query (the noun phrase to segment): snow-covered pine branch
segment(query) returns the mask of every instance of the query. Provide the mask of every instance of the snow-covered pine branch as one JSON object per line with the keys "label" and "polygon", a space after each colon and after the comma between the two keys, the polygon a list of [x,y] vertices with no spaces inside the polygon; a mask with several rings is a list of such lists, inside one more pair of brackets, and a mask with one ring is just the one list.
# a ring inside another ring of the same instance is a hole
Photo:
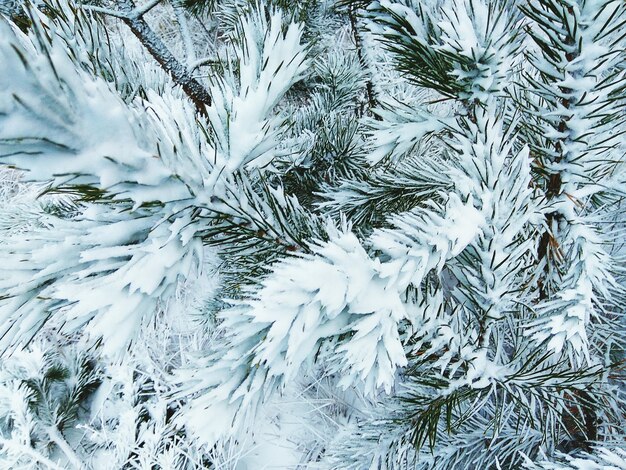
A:
{"label": "snow-covered pine branch", "polygon": [[523,9],[530,21],[529,32],[536,46],[527,52],[534,71],[528,74],[529,87],[533,95],[528,112],[536,122],[537,132],[532,138],[532,154],[549,207],[546,213],[545,231],[538,246],[538,255],[544,266],[545,278],[540,281],[541,296],[544,302],[538,307],[542,316],[533,330],[534,338],[555,351],[567,350],[574,363],[594,362],[589,346],[589,328],[602,323],[603,310],[611,303],[610,292],[615,286],[614,276],[616,271],[608,251],[613,243],[612,235],[603,231],[603,224],[616,216],[611,201],[615,201],[612,179],[622,177],[614,169],[624,154],[620,142],[623,133],[614,130],[624,119],[621,94],[626,82],[626,76],[619,66],[624,54],[619,45],[622,38],[620,30],[626,20],[626,9],[621,1],[592,1],[570,2],[550,0],[543,2],[532,2]]}
{"label": "snow-covered pine branch", "polygon": [[[56,0],[33,7],[4,9],[12,20],[0,19],[0,161],[8,166],[0,173],[0,347],[0,465],[22,468],[256,468],[264,465],[357,469],[482,469],[619,467],[623,451],[623,330],[626,278],[624,248],[624,33],[626,7],[618,0],[343,0],[339,1],[153,0],[136,4],[121,0],[82,5]],[[182,83],[191,78],[209,98],[199,105]]]}
{"label": "snow-covered pine branch", "polygon": [[[3,22],[1,51],[6,73],[0,74],[0,83],[9,92],[2,104],[0,146],[3,161],[25,172],[25,180],[49,184],[47,191],[69,193],[85,206],[79,215],[71,218],[49,217],[48,228],[37,229],[24,238],[8,240],[2,252],[3,261],[2,284],[5,291],[2,301],[3,348],[26,344],[49,318],[69,332],[85,328],[95,338],[103,337],[106,352],[113,354],[123,350],[155,311],[161,301],[172,295],[179,281],[202,264],[202,230],[210,227],[211,219],[206,215],[221,208],[220,197],[228,199],[226,188],[234,183],[230,177],[251,160],[271,151],[281,121],[269,117],[275,104],[304,70],[304,47],[299,44],[298,26],[291,25],[283,35],[281,16],[274,14],[267,34],[260,16],[243,19],[245,40],[252,41],[268,36],[260,43],[249,42],[242,53],[241,88],[220,87],[229,93],[245,115],[246,127],[236,123],[245,118],[234,109],[221,117],[212,105],[208,110],[214,145],[206,140],[208,126],[196,118],[193,108],[180,98],[161,97],[148,93],[146,101],[137,100],[128,106],[102,78],[78,69],[52,24],[33,23],[33,30],[28,37]],[[253,224],[258,214],[241,206],[237,215]],[[262,94],[274,73],[280,75],[282,85]],[[269,50],[282,51],[270,61],[259,62]],[[248,125],[257,130],[251,140]],[[231,139],[239,146],[232,149]]]}
{"label": "snow-covered pine branch", "polygon": [[[211,105],[211,96],[203,83],[193,76],[193,68],[189,67],[184,58],[178,58],[174,56],[157,33],[153,30],[144,17],[148,12],[159,4],[163,0],[150,0],[137,7],[133,0],[115,0],[112,8],[107,8],[96,5],[86,5],[82,8],[95,13],[99,13],[121,19],[128,27],[164,71],[170,75],[176,84],[180,86],[194,104],[199,113],[204,114],[206,106]],[[193,45],[189,38],[187,30],[183,28],[183,38],[186,42],[185,46],[188,50],[188,58],[193,62]],[[184,14],[181,10],[181,6],[175,2],[174,7],[180,21],[184,21]]]}

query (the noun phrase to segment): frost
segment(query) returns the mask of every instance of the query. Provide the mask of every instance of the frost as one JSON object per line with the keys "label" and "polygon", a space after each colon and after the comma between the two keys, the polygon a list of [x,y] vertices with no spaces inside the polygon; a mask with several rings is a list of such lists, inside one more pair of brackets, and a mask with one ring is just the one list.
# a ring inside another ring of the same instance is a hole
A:
{"label": "frost", "polygon": [[416,110],[411,109],[397,102],[383,103],[383,108],[375,110],[376,114],[383,119],[379,121],[373,120],[367,121],[372,128],[371,137],[375,151],[368,155],[368,159],[371,164],[377,164],[388,155],[392,161],[396,161],[416,147],[427,135],[436,133],[444,127],[444,121]]}
{"label": "frost", "polygon": [[[276,2],[212,2],[197,11],[185,2],[115,0],[96,6],[55,0],[0,19],[0,304],[0,468],[252,468],[284,466],[354,469],[598,469],[624,466],[620,364],[623,355],[624,253],[624,98],[623,33],[626,10],[621,0],[533,0],[521,2],[482,0],[384,0],[339,6],[331,2]],[[205,94],[197,101],[188,86]]]}
{"label": "frost", "polygon": [[436,48],[440,53],[449,54],[454,58],[454,69],[450,74],[464,84],[465,91],[460,96],[470,102],[476,101],[486,102],[490,96],[502,95],[511,71],[514,67],[513,61],[515,45],[511,32],[511,21],[509,14],[492,2],[464,0],[455,0],[442,10],[443,20],[438,23],[441,33],[441,45]]}
{"label": "frost", "polygon": [[[263,166],[273,159],[272,149],[276,146],[282,119],[269,116],[270,112],[285,93],[294,83],[301,79],[309,63],[306,57],[306,50],[301,42],[302,30],[300,26],[291,23],[283,33],[282,16],[276,12],[268,25],[262,15],[241,18],[241,36],[245,42],[238,50],[239,70],[239,82],[235,84],[232,80],[224,80],[211,88],[213,103],[207,110],[212,127],[216,133],[216,142],[222,162],[217,162],[214,174],[223,177],[230,175],[237,169],[246,166]],[[268,32],[259,45],[258,37],[266,27]]]}
{"label": "frost", "polygon": [[[23,345],[53,315],[68,333],[82,329],[95,340],[103,338],[104,353],[114,356],[124,351],[162,304],[175,294],[178,284],[203,264],[203,245],[199,235],[207,227],[208,221],[197,217],[216,207],[213,196],[227,197],[238,192],[232,188],[231,174],[273,149],[283,120],[270,115],[278,100],[303,74],[307,63],[299,25],[291,24],[283,30],[282,18],[277,12],[268,25],[262,16],[242,18],[241,39],[248,42],[237,49],[241,65],[238,88],[213,88],[232,94],[229,105],[216,99],[208,114],[208,123],[198,118],[190,105],[170,93],[162,97],[148,90],[147,101],[128,106],[103,78],[76,67],[70,50],[63,48],[62,33],[43,40],[37,34],[27,37],[4,22],[0,22],[0,58],[12,73],[0,73],[0,84],[13,99],[3,101],[0,110],[0,155],[3,161],[23,170],[24,180],[45,184],[53,191],[69,194],[81,202],[82,213],[72,219],[45,217],[47,228],[36,229],[26,237],[7,240],[1,255],[4,267],[0,279],[6,295],[0,302],[2,348]],[[215,149],[205,140],[209,125],[215,134]],[[267,28],[267,36],[257,45],[256,38]]]}
{"label": "frost", "polygon": [[[407,364],[397,326],[407,315],[401,299],[401,291],[389,286],[379,271],[380,263],[370,258],[353,234],[329,227],[329,242],[312,245],[312,254],[280,261],[263,282],[260,290],[247,302],[223,313],[225,333],[231,342],[231,349],[223,356],[214,358],[202,375],[213,377],[200,379],[192,389],[207,389],[200,398],[195,399],[182,417],[183,422],[191,427],[210,444],[226,433],[228,428],[215,428],[209,433],[199,430],[199,411],[209,414],[224,423],[242,423],[241,415],[252,412],[272,389],[291,382],[325,341],[333,339],[326,359],[343,374],[342,387],[354,386],[361,382],[366,393],[373,394],[380,388],[389,393],[393,385],[395,370]],[[197,374],[182,371],[186,383]]]}

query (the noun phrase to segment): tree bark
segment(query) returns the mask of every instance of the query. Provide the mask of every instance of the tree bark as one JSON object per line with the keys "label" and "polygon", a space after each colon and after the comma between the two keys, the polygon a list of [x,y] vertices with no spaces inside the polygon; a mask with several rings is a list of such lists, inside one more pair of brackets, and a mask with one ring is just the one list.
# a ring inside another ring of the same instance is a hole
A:
{"label": "tree bark", "polygon": [[[361,64],[368,73],[368,77],[365,85],[368,103],[370,111],[376,107],[377,102],[373,85],[369,76],[369,68],[366,62],[362,49],[361,39],[359,34],[357,20],[357,14],[353,5],[350,5],[348,11],[349,18],[358,59]],[[374,114],[374,118],[377,120],[382,120],[379,115]]]}
{"label": "tree bark", "polygon": [[121,19],[130,29],[133,33],[152,56],[167,73],[171,76],[175,83],[181,86],[183,90],[193,102],[198,110],[202,114],[206,114],[205,106],[211,105],[211,98],[209,93],[205,87],[196,79],[192,75],[185,65],[175,58],[163,42],[148,24],[142,15],[134,16],[135,5],[133,0],[117,0],[116,2],[121,12],[127,15]]}

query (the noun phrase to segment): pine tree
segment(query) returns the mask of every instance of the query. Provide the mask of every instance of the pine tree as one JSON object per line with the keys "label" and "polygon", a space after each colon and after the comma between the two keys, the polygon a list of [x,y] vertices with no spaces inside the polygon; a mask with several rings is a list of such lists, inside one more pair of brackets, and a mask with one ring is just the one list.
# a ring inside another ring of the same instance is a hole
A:
{"label": "pine tree", "polygon": [[624,466],[622,381],[624,281],[623,233],[626,5],[617,0],[452,0],[306,1],[150,1],[139,6],[129,0],[78,4],[61,0],[9,10],[0,25],[0,161],[4,166],[0,191],[0,345],[5,359],[0,370],[0,458],[11,468],[234,468],[269,464],[346,469],[602,468]]}

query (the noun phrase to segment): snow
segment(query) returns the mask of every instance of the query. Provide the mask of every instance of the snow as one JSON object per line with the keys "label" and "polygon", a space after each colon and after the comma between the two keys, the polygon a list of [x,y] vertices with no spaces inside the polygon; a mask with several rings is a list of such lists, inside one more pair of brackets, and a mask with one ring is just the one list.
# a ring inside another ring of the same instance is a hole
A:
{"label": "snow", "polygon": [[[210,89],[213,103],[207,110],[211,125],[216,133],[220,162],[214,172],[224,179],[243,166],[254,167],[264,167],[274,158],[273,150],[276,145],[282,119],[278,117],[270,117],[270,112],[291,86],[304,76],[309,63],[306,57],[306,47],[301,41],[302,27],[292,23],[283,33],[281,16],[277,11],[267,24],[265,19],[261,14],[248,17],[242,17],[240,26],[246,42],[238,51],[239,69],[238,84],[231,78],[219,82]],[[267,33],[259,45],[260,28],[268,28]]]}
{"label": "snow", "polygon": [[[173,50],[187,51],[170,76],[146,61],[147,55],[120,22],[96,22],[63,1],[55,18],[34,11],[29,35],[0,19],[0,160],[16,169],[0,169],[0,465],[9,468],[122,468],[231,468],[239,470],[292,467],[353,468],[518,468],[525,453],[527,468],[558,469],[626,468],[619,429],[619,383],[614,369],[595,375],[595,369],[621,355],[619,320],[623,292],[622,219],[623,171],[615,164],[623,158],[622,105],[615,97],[623,85],[621,50],[606,22],[621,25],[626,14],[618,1],[595,0],[571,5],[573,13],[555,0],[563,19],[537,1],[527,5],[540,16],[516,14],[502,3],[473,0],[425,2],[382,0],[355,14],[324,3],[296,7],[305,24],[290,22],[291,13],[258,5],[245,11],[222,3],[200,20],[174,6],[183,36]],[[384,42],[407,46],[408,62],[424,50],[439,57],[455,86],[444,104],[435,90],[423,90],[401,74]],[[194,71],[213,99],[202,116],[175,83],[196,56],[200,21],[222,66]],[[593,410],[602,426],[598,445],[587,454],[565,414],[577,415],[582,393],[600,397]],[[434,449],[415,449],[418,425],[437,436]],[[152,0],[134,9],[127,0],[117,6],[137,17],[158,3]],[[553,41],[554,57],[532,43],[532,35]],[[562,182],[553,196],[545,187],[556,172]],[[579,444],[578,451],[566,456],[554,450]],[[65,387],[80,395],[75,406]]]}

